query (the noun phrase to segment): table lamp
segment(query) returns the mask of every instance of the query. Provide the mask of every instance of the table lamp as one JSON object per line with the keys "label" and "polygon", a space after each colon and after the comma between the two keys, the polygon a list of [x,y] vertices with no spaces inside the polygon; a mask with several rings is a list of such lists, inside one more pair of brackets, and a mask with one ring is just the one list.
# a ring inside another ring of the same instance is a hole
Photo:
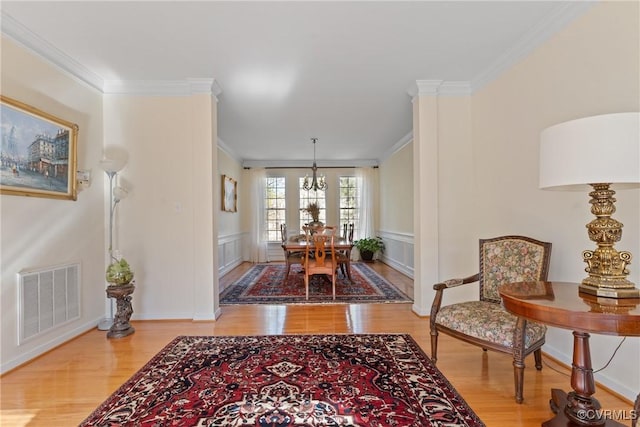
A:
{"label": "table lamp", "polygon": [[615,250],[614,244],[621,240],[623,224],[611,217],[615,210],[615,192],[610,186],[620,189],[640,187],[640,112],[599,115],[570,121],[552,126],[542,131],[540,138],[540,166],[539,185],[541,189],[564,190],[581,190],[591,187],[591,212],[597,217],[586,225],[589,237],[598,247],[594,250],[584,250],[583,257],[588,275],[579,286],[579,291],[600,297],[617,298],[640,298],[640,291],[627,278],[627,266],[632,258],[631,252]]}

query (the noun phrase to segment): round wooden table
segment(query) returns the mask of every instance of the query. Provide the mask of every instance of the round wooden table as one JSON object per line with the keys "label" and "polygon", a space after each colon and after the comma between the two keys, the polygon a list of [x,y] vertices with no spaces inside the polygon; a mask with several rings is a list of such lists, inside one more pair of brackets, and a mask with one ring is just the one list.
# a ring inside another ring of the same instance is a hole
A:
{"label": "round wooden table", "polygon": [[[591,396],[596,392],[589,347],[589,333],[625,336],[640,336],[640,299],[635,298],[619,299],[598,297],[578,292],[578,282],[521,282],[502,285],[499,290],[505,309],[517,316],[552,326],[573,330],[573,356],[571,380],[572,392],[566,393],[557,389],[552,390],[551,408],[557,416],[541,425],[546,427],[589,426],[625,426],[603,416],[599,402]],[[640,394],[634,407],[635,414],[639,414]]]}

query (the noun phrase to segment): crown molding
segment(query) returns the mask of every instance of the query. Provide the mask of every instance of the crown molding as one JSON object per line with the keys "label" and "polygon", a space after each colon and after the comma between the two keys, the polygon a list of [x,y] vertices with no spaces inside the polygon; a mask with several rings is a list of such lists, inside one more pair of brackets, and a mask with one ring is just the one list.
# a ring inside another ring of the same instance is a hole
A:
{"label": "crown molding", "polygon": [[167,81],[121,81],[105,80],[100,76],[92,71],[36,34],[5,12],[1,10],[1,30],[3,34],[78,80],[104,94],[116,94],[162,96],[184,96],[196,94],[211,94],[216,100],[222,91],[220,86],[214,78],[190,78],[185,80]]}
{"label": "crown molding", "polygon": [[528,55],[536,48],[541,45],[553,35],[566,26],[572,21],[583,14],[595,4],[598,0],[582,0],[559,4],[557,8],[543,20],[539,23],[513,46],[504,53],[486,69],[477,76],[471,80],[471,92],[475,92],[497,78],[504,72],[513,66],[520,60]]}
{"label": "crown molding", "polygon": [[467,96],[472,95],[471,82],[467,81],[446,81],[442,83],[439,89],[439,94],[443,96]]}
{"label": "crown molding", "polygon": [[412,99],[416,97],[416,96],[429,95],[433,96],[438,94],[438,89],[442,84],[444,80],[416,80],[415,84],[408,88],[407,92]]}
{"label": "crown molding", "polygon": [[108,80],[103,83],[103,93],[107,94],[128,95],[161,96],[187,96],[197,94],[208,94],[214,96],[217,102],[217,97],[221,92],[219,84],[213,79],[206,79],[201,79],[172,80],[150,81],[118,81]]}
{"label": "crown molding", "polygon": [[379,160],[380,165],[390,158],[397,152],[413,141],[413,131],[411,130],[391,147],[385,151]]}
{"label": "crown molding", "polygon": [[[217,141],[218,148],[224,152],[245,168],[311,168],[313,162],[309,159],[303,160],[244,160],[221,139],[218,136]],[[338,168],[342,167],[347,168],[358,167],[377,166],[381,163],[376,159],[353,160],[324,160],[316,159],[318,168]]]}
{"label": "crown molding", "polygon": [[572,21],[583,14],[597,2],[597,0],[581,0],[577,1],[559,4],[555,10],[539,23],[513,46],[504,53],[486,69],[470,81],[448,81],[432,79],[428,80],[417,80],[415,85],[406,91],[413,100],[417,96],[466,96],[471,95],[498,77],[520,60],[528,55],[535,49]]}
{"label": "crown molding", "polygon": [[470,81],[455,81],[433,80],[416,80],[416,84],[406,91],[413,100],[417,96],[468,96],[472,94],[471,85]]}
{"label": "crown molding", "polygon": [[[308,160],[244,160],[241,165],[245,168],[256,168],[260,167],[269,168],[306,168],[311,169],[312,165],[312,161]],[[357,167],[378,166],[379,162],[374,159],[361,159],[359,160],[317,160],[318,169],[327,168],[350,168]]]}
{"label": "crown molding", "polygon": [[243,163],[241,157],[237,155],[237,153],[233,150],[218,136],[217,139],[217,145],[219,149],[225,153],[239,164],[242,165]]}
{"label": "crown molding", "polygon": [[[6,12],[1,11],[1,29],[2,33],[89,86],[105,94],[116,94],[181,96],[202,93],[212,94],[216,100],[221,91],[220,87],[214,79],[188,79],[184,81],[107,81],[39,36],[17,21]],[[423,95],[432,96],[463,96],[470,95],[497,78],[505,71],[527,55],[558,31],[596,4],[598,0],[581,0],[559,4],[556,9],[495,61],[486,69],[470,81],[417,80],[416,85],[407,91],[412,98]]]}
{"label": "crown molding", "polygon": [[39,36],[17,21],[10,15],[1,10],[1,30],[3,35],[5,35],[34,53],[92,88],[102,92],[103,86],[103,81],[102,77],[94,73],[84,66]]}
{"label": "crown molding", "polygon": [[190,86],[190,90],[191,94],[209,94],[215,97],[216,101],[218,100],[217,98],[222,92],[221,87],[215,79],[209,78],[189,78],[186,80]]}

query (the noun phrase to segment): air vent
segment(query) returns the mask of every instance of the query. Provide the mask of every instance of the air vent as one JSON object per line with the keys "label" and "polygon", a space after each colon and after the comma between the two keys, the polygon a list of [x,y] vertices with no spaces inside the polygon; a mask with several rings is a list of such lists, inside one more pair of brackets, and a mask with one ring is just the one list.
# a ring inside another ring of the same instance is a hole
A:
{"label": "air vent", "polygon": [[80,278],[80,264],[76,263],[45,268],[24,270],[18,274],[19,278],[19,344],[74,320],[80,318],[79,288]]}

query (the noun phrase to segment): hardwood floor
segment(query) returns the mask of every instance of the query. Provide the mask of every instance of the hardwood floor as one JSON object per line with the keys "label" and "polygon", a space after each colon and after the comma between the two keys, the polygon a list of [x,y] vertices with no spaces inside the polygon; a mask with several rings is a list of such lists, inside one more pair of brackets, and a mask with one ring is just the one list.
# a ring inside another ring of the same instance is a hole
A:
{"label": "hardwood floor", "polygon": [[[0,380],[0,426],[71,426],[79,424],[104,400],[177,335],[243,335],[321,333],[410,333],[426,353],[430,355],[428,318],[420,318],[411,311],[411,304],[371,304],[343,305],[305,305],[275,306],[263,305],[222,307],[222,316],[216,322],[169,321],[142,321],[132,322],[136,330],[135,334],[119,339],[106,339],[106,332],[95,329],[4,375]],[[489,426],[538,426],[553,415],[548,406],[551,388],[570,389],[568,369],[545,356],[543,371],[536,371],[528,357],[526,363],[523,404],[515,404],[512,362],[510,357],[493,352],[488,352],[440,334],[438,367],[484,422]],[[631,411],[632,404],[599,387],[596,396],[604,409]],[[412,289],[413,281],[379,262],[372,265],[377,271],[406,289]],[[222,281],[233,281],[245,271],[248,264],[244,264],[225,276]]]}

